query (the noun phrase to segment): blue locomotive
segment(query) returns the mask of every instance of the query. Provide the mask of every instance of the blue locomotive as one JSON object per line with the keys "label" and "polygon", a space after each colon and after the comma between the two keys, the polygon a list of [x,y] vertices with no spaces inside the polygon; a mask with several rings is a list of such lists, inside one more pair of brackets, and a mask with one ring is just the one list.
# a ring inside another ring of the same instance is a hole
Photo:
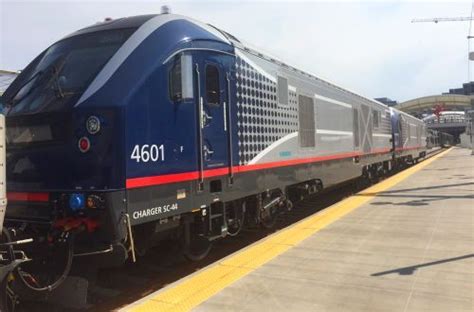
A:
{"label": "blue locomotive", "polygon": [[326,81],[258,51],[218,28],[179,15],[161,14],[123,18],[104,22],[80,30],[54,43],[31,62],[6,91],[3,97],[7,128],[7,158],[8,204],[4,231],[11,241],[32,238],[35,242],[23,245],[25,251],[33,260],[21,264],[17,274],[29,290],[40,292],[58,287],[69,273],[73,263],[83,261],[100,265],[116,265],[142,254],[162,239],[175,238],[182,244],[184,252],[191,260],[205,257],[214,239],[238,234],[245,225],[273,226],[278,215],[292,208],[292,203],[322,189],[358,177],[374,178],[402,163],[410,163],[426,155],[427,131],[420,120]]}

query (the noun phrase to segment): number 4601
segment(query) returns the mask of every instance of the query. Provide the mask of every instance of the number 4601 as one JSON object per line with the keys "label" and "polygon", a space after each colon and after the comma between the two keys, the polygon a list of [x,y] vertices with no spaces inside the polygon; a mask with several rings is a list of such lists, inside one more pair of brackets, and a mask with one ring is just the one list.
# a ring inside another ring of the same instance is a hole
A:
{"label": "number 4601", "polygon": [[154,144],[150,145],[149,144],[145,144],[141,146],[139,145],[135,145],[131,154],[131,159],[137,160],[135,161],[138,162],[148,162],[150,161],[154,162],[163,161],[165,160],[164,155],[164,146],[163,144],[159,145]]}

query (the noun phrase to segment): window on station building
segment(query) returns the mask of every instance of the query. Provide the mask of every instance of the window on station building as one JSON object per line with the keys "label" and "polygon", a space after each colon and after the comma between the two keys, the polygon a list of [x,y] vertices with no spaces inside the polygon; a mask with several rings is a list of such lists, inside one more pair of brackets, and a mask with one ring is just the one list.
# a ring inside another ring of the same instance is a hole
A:
{"label": "window on station building", "polygon": [[219,77],[219,72],[218,68],[214,65],[207,65],[206,68],[206,98],[207,104],[212,105],[219,105],[220,96]]}

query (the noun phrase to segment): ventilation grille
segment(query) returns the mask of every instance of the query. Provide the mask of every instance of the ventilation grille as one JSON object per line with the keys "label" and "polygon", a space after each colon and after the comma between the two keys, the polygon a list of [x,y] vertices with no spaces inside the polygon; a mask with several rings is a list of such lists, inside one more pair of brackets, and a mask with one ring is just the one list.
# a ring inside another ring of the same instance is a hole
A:
{"label": "ventilation grille", "polygon": [[278,77],[278,100],[280,105],[288,105],[288,81],[286,78],[279,76]]}
{"label": "ventilation grille", "polygon": [[303,95],[299,95],[299,125],[300,147],[315,147],[315,124],[314,103],[312,98]]}
{"label": "ventilation grille", "polygon": [[358,148],[360,145],[360,141],[359,122],[359,113],[357,108],[353,108],[353,131],[354,147]]}

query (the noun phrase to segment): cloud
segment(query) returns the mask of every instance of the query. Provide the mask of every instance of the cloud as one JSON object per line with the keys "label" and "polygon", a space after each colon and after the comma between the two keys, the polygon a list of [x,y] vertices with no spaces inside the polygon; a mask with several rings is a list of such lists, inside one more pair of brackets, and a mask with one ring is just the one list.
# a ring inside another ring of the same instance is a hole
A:
{"label": "cloud", "polygon": [[276,2],[224,1],[216,2],[202,1],[184,2],[130,1],[126,2],[106,1],[64,1],[60,2],[32,1],[3,1],[0,5],[0,69],[21,69],[38,54],[56,40],[78,29],[109,17],[113,18],[141,14],[159,13],[161,5],[168,4],[174,13],[184,14],[217,26],[252,44],[262,47],[294,66],[313,73],[369,97],[387,96],[400,101],[430,94],[437,94],[459,86],[467,80],[467,41],[468,23],[424,23],[412,24],[410,19],[418,17],[455,16],[469,16],[471,7],[471,2],[347,2]]}

